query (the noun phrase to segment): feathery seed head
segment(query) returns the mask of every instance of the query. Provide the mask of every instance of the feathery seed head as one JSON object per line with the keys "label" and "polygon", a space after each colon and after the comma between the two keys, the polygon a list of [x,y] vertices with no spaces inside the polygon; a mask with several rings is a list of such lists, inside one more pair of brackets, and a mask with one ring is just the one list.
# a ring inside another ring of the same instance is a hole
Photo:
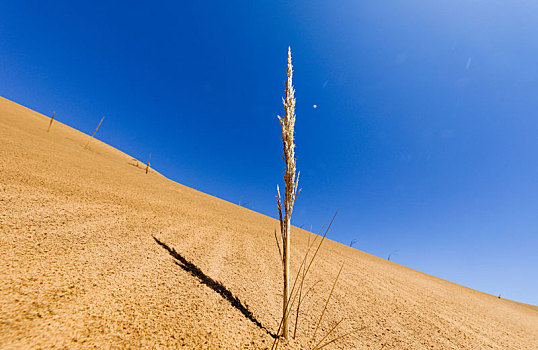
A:
{"label": "feathery seed head", "polygon": [[285,95],[283,101],[285,112],[285,117],[278,116],[282,131],[283,153],[283,157],[286,164],[286,169],[284,175],[285,189],[284,198],[285,216],[290,217],[297,193],[298,184],[296,176],[296,167],[295,148],[294,137],[295,115],[295,105],[296,101],[294,96],[295,92],[293,85],[293,69],[291,53],[291,47],[288,48],[287,71],[287,75]]}

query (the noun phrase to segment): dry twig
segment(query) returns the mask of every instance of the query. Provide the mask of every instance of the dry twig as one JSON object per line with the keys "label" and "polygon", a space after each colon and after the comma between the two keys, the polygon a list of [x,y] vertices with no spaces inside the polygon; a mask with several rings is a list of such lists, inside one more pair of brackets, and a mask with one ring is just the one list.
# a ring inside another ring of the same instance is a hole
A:
{"label": "dry twig", "polygon": [[86,148],[88,147],[90,143],[93,139],[100,126],[104,119],[104,117],[102,117],[102,118],[98,124],[91,137],[88,141],[85,147]]}
{"label": "dry twig", "polygon": [[55,116],[55,112],[53,112],[51,119],[50,117],[50,122],[48,127],[47,132],[49,132],[52,124],[54,120]]}

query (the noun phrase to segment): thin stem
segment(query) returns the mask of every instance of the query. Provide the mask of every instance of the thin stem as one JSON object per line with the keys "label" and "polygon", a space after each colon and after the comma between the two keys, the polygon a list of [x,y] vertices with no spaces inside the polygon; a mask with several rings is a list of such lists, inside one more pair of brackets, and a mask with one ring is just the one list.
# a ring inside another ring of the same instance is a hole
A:
{"label": "thin stem", "polygon": [[352,330],[354,331],[351,331],[335,338],[328,342],[316,348],[315,350],[319,350],[324,348],[332,343],[336,342],[338,340],[357,332],[357,330]]}
{"label": "thin stem", "polygon": [[[280,332],[282,328],[284,317],[288,315],[291,310],[291,306],[294,304],[297,294],[295,291],[296,284],[302,267],[306,262],[309,250],[308,249],[302,261],[297,274],[292,288],[291,295],[293,296],[293,300],[288,305],[286,312],[281,319],[278,329],[276,333],[277,336],[274,341],[271,349],[276,349],[280,340]],[[318,246],[312,257],[304,275],[306,277],[315,258],[335,218],[338,212],[337,210],[324,233]],[[311,246],[313,247],[319,236],[323,227],[313,241]]]}
{"label": "thin stem", "polygon": [[334,291],[334,289],[341,273],[344,265],[344,263],[342,263],[341,267],[334,282],[331,290],[323,309],[311,340],[311,344],[314,341],[317,331],[318,330],[323,318],[329,302],[331,298]]}
{"label": "thin stem", "polygon": [[102,117],[102,118],[98,124],[91,137],[88,141],[85,147],[86,148],[87,148],[92,140],[93,140],[94,136],[98,130],[100,126],[104,119],[104,117]]}
{"label": "thin stem", "polygon": [[52,124],[54,120],[55,116],[55,112],[54,111],[50,120],[49,126],[48,127],[47,132],[49,132]]}
{"label": "thin stem", "polygon": [[322,339],[318,342],[314,348],[314,350],[316,350],[321,343],[331,334],[335,331],[335,330],[340,324],[343,320],[343,317],[335,326],[330,329]]}

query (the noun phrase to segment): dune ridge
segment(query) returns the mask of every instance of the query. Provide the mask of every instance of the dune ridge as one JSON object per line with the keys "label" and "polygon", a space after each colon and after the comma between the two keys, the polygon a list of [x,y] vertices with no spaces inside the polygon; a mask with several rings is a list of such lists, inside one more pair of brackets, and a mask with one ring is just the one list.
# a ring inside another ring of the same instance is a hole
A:
{"label": "dune ridge", "polygon": [[[281,267],[273,235],[279,221],[171,181],[153,170],[145,175],[145,164],[96,139],[85,149],[88,136],[56,120],[47,134],[49,118],[4,98],[0,98],[0,349],[70,348],[120,348],[265,349],[270,347],[280,319],[281,309]],[[401,266],[327,239],[321,250],[307,286],[320,281],[304,305],[310,312],[301,316],[297,339],[292,339],[285,347],[298,350],[305,347],[341,262],[346,264],[330,304],[321,331],[326,331],[343,317],[340,333],[355,330],[354,334],[329,346],[341,349],[538,349],[538,308],[483,293]],[[310,232],[292,227],[292,275],[297,271],[299,258],[304,254]],[[182,268],[172,250],[194,267]],[[210,287],[211,281],[223,287]],[[246,310],[241,310],[233,298]]]}

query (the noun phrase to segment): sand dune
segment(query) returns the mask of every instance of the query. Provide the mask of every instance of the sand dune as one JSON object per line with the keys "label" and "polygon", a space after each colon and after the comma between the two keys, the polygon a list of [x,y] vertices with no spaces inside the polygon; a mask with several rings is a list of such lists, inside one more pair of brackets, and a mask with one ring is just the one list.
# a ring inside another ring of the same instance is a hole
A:
{"label": "sand dune", "polygon": [[[278,223],[273,219],[189,188],[165,178],[154,171],[146,176],[142,162],[137,166],[133,158],[95,139],[86,150],[87,135],[58,122],[47,132],[49,118],[0,97],[0,349],[62,348],[122,348],[263,349],[269,347],[278,326],[281,309],[281,269],[273,234]],[[354,349],[538,349],[538,311],[536,307],[498,298],[433,277],[330,241],[325,241],[308,285],[321,280],[304,305],[312,310],[301,316],[297,339],[289,341],[288,348],[305,348],[341,262],[345,262],[345,269],[329,306],[322,333],[344,317],[339,334],[355,329],[355,334],[333,344],[329,348]],[[309,233],[294,227],[292,241],[295,272],[306,246]]]}

